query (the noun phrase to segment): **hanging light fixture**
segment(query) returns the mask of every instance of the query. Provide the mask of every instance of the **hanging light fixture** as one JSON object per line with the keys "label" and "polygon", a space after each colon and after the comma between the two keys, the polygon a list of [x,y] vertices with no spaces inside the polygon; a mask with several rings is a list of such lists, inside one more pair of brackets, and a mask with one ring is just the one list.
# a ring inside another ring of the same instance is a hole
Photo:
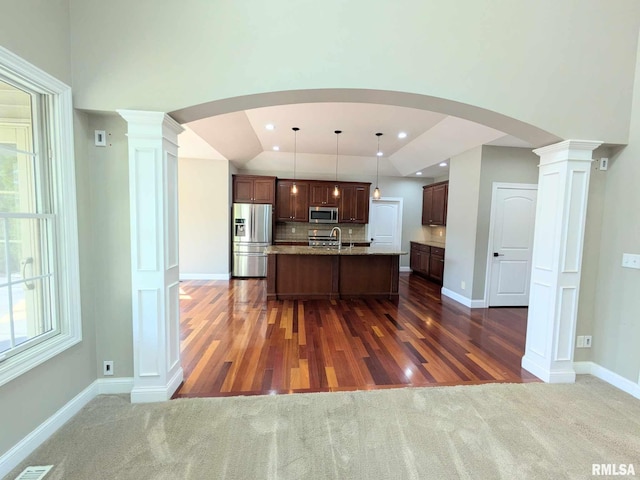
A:
{"label": "hanging light fixture", "polygon": [[291,189],[291,194],[295,195],[298,193],[298,189],[296,183],[296,173],[297,151],[297,133],[300,129],[297,127],[293,127],[292,129],[294,132],[294,160],[293,179],[293,183]]}
{"label": "hanging light fixture", "polygon": [[340,193],[339,188],[337,183],[338,179],[338,170],[339,140],[339,136],[342,132],[341,130],[337,130],[333,132],[336,134],[336,173],[335,178],[336,184],[334,185],[333,196],[335,197],[339,197]]}
{"label": "hanging light fixture", "polygon": [[381,197],[379,186],[378,188],[379,170],[379,159],[382,154],[380,151],[380,137],[384,134],[380,133],[376,133],[377,139],[377,143],[376,166],[376,185],[375,189],[373,193],[373,198],[377,200]]}

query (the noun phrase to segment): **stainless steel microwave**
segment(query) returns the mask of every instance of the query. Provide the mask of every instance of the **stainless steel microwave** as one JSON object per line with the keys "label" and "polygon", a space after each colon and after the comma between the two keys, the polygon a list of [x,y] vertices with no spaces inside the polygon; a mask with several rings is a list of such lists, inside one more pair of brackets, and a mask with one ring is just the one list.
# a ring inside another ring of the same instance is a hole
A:
{"label": "stainless steel microwave", "polygon": [[309,223],[338,223],[338,207],[309,207]]}

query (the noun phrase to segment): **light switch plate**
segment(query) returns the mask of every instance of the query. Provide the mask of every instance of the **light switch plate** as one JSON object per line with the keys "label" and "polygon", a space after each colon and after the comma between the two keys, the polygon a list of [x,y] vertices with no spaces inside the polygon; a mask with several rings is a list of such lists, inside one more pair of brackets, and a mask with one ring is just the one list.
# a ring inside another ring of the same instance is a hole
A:
{"label": "light switch plate", "polygon": [[106,146],[106,131],[102,130],[95,130],[94,133],[95,146]]}
{"label": "light switch plate", "polygon": [[622,267],[636,269],[640,269],[640,255],[637,254],[623,253],[622,263]]}
{"label": "light switch plate", "polygon": [[602,171],[606,171],[608,168],[608,163],[609,159],[605,157],[604,157],[600,159],[599,165],[599,169]]}

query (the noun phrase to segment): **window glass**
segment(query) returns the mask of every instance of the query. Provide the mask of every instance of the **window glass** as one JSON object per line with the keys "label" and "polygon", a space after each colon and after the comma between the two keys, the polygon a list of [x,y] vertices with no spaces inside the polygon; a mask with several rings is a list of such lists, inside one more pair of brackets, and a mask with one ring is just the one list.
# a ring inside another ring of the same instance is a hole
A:
{"label": "window glass", "polygon": [[44,142],[34,134],[39,128],[45,132],[47,125],[36,125],[38,115],[34,115],[42,101],[42,95],[21,89],[5,81],[0,80],[0,354],[9,355],[16,354],[45,338],[46,334],[58,333],[54,304],[55,270],[53,260],[55,256],[52,230],[55,217],[42,211],[43,202],[37,200],[44,198],[45,193],[37,188],[48,182],[38,182],[38,163],[43,161],[42,154]]}

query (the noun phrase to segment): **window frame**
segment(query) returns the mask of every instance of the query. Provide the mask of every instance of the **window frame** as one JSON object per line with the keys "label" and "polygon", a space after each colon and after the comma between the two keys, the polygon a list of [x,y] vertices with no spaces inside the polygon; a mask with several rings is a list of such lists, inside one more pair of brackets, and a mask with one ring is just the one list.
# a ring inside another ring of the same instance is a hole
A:
{"label": "window frame", "polygon": [[[82,341],[82,328],[80,292],[79,257],[73,125],[72,91],[70,87],[6,49],[0,46],[0,70],[4,76],[29,89],[46,96],[43,102],[47,103],[47,130],[39,133],[47,139],[42,148],[48,148],[49,152],[44,152],[51,182],[51,212],[56,216],[53,231],[52,249],[57,269],[55,297],[51,299],[56,308],[59,325],[59,333],[20,352],[0,360],[0,387]],[[42,129],[45,119],[34,120],[34,129]]]}

